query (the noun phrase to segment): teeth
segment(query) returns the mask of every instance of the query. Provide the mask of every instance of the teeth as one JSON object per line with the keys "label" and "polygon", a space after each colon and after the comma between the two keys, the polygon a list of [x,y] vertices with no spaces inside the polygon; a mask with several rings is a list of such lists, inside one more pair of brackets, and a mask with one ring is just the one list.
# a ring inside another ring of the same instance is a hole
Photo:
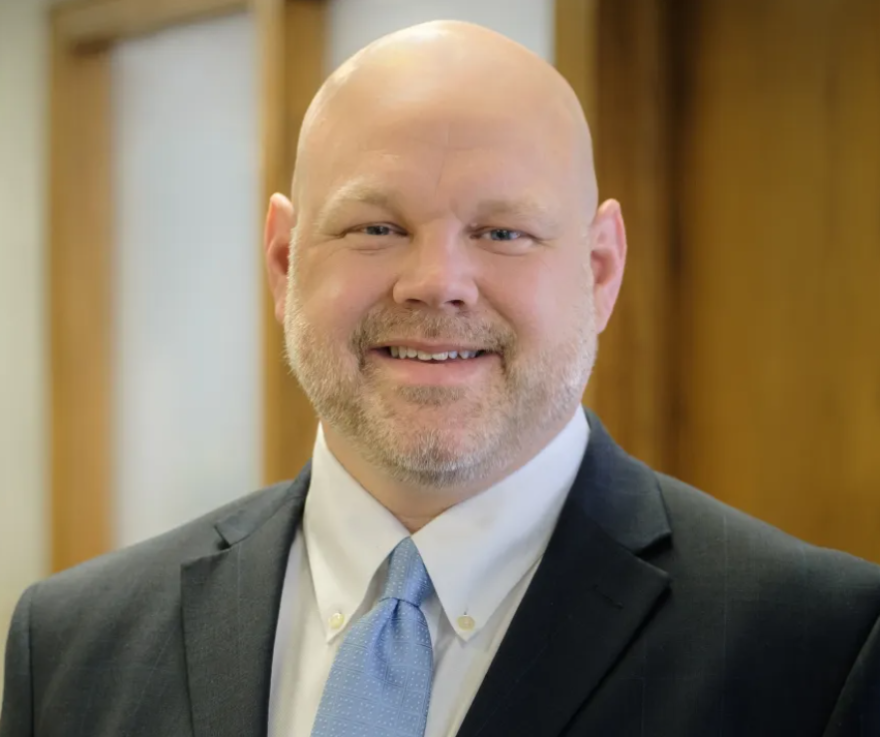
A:
{"label": "teeth", "polygon": [[436,353],[432,354],[404,346],[391,346],[389,350],[392,357],[403,359],[412,359],[416,358],[423,361],[444,361],[450,359],[470,359],[477,356],[478,351],[452,351]]}

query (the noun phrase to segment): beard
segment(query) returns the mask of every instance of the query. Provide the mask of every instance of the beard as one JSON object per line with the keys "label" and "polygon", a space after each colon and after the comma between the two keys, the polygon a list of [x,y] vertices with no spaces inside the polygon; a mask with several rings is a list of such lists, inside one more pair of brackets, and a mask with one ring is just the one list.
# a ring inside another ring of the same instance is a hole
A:
{"label": "beard", "polygon": [[[591,288],[583,290],[584,300],[575,307],[570,332],[539,352],[526,353],[511,326],[498,315],[463,311],[453,316],[427,309],[379,304],[369,311],[354,330],[348,342],[332,340],[312,322],[297,297],[292,269],[288,281],[284,324],[287,362],[323,423],[348,441],[363,459],[404,484],[440,490],[478,483],[510,468],[527,449],[538,453],[540,439],[549,442],[548,431],[562,426],[580,400],[597,356],[597,340]],[[407,386],[391,383],[370,356],[371,348],[401,337],[481,347],[500,358],[500,371],[495,371],[490,386]],[[586,276],[592,288],[592,272]]]}

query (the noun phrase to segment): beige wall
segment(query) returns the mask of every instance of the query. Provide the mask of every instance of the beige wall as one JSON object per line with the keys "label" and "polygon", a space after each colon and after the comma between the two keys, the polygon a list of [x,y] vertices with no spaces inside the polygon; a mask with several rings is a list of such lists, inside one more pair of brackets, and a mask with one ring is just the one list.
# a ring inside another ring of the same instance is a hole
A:
{"label": "beige wall", "polygon": [[44,391],[47,384],[47,344],[44,266],[45,242],[46,122],[48,47],[43,0],[0,0],[0,628],[3,642],[14,604],[26,585],[46,573],[48,562],[48,484],[47,405]]}

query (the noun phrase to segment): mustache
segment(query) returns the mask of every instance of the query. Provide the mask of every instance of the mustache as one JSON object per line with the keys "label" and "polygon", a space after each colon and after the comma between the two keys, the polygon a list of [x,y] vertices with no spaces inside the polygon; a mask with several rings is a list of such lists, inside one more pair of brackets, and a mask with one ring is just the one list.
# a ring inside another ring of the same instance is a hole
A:
{"label": "mustache", "polygon": [[369,313],[352,334],[351,347],[356,356],[363,357],[374,346],[388,343],[393,340],[408,339],[414,340],[418,339],[480,346],[484,350],[504,355],[510,352],[515,342],[515,334],[508,324],[500,318],[492,318],[470,314],[449,315],[418,308],[407,308],[396,310],[382,308]]}

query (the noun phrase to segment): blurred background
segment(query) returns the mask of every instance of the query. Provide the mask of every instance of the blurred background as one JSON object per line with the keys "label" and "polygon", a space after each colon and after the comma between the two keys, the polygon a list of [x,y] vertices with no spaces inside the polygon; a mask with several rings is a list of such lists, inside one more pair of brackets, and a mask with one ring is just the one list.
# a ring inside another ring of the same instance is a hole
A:
{"label": "blurred background", "polygon": [[266,483],[294,476],[309,455],[316,420],[283,364],[281,339],[262,283],[261,220],[269,193],[289,190],[298,127],[309,101],[328,72],[361,46],[396,28],[441,17],[470,20],[498,29],[557,65],[581,97],[594,131],[600,195],[622,201],[631,252],[619,309],[601,342],[599,362],[586,399],[631,454],[799,537],[880,562],[880,2],[873,0],[74,0],[0,0],[0,630],[26,584],[57,570],[158,533]]}

